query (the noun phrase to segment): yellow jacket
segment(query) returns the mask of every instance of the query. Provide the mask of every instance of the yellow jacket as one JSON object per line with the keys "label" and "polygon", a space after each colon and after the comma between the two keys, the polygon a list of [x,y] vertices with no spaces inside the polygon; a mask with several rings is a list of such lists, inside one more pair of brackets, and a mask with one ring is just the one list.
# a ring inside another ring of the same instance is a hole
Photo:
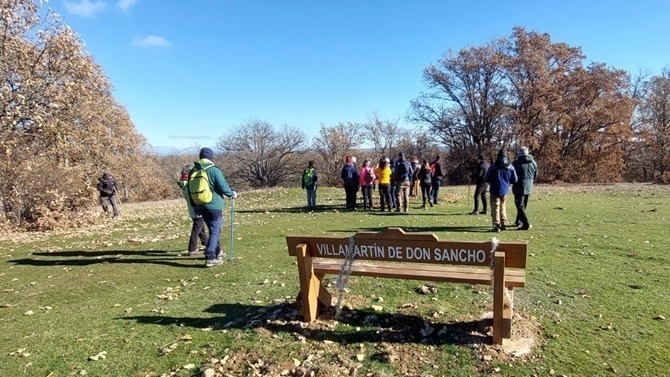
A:
{"label": "yellow jacket", "polygon": [[374,169],[374,172],[377,178],[378,183],[381,184],[390,184],[391,173],[391,169],[387,166],[382,171],[382,169],[378,167]]}

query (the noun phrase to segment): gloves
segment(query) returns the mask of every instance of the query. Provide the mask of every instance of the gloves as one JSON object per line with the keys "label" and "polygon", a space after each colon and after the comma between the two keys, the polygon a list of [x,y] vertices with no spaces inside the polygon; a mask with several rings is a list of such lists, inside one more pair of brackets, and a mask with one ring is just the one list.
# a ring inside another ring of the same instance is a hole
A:
{"label": "gloves", "polygon": [[230,197],[234,200],[238,199],[237,198],[237,193],[234,191],[232,191],[232,196]]}

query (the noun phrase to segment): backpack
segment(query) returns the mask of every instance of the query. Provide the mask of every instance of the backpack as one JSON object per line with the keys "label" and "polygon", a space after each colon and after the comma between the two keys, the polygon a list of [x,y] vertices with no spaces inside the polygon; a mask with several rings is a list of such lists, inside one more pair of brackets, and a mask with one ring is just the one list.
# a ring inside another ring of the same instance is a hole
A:
{"label": "backpack", "polygon": [[196,169],[190,174],[188,184],[188,191],[192,202],[196,205],[206,204],[211,202],[213,198],[213,194],[211,189],[208,175],[206,171],[214,165],[210,165],[202,169]]}
{"label": "backpack", "polygon": [[364,180],[367,185],[368,183],[368,185],[372,183],[373,179],[371,172],[371,169],[368,168],[367,170],[366,168]]}
{"label": "backpack", "polygon": [[313,184],[313,178],[315,171],[315,169],[313,168],[308,168],[304,171],[303,176],[303,182],[304,186],[308,186]]}

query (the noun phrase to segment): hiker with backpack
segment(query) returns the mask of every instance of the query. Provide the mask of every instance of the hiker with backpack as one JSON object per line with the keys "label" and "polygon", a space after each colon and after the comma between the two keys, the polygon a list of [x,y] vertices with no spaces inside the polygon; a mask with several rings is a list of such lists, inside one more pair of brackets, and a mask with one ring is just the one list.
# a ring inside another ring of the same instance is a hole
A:
{"label": "hiker with backpack", "polygon": [[410,185],[412,170],[410,163],[405,158],[403,152],[399,152],[398,156],[398,160],[396,163],[394,171],[394,180],[397,192],[397,203],[396,212],[408,212],[409,204],[409,197]]}
{"label": "hiker with backpack", "polygon": [[192,220],[192,227],[188,247],[186,254],[191,255],[195,255],[200,253],[198,246],[198,238],[200,241],[202,246],[206,247],[209,238],[207,233],[205,230],[205,223],[203,217],[200,215],[196,214],[195,210],[190,198],[188,180],[189,182],[189,173],[193,168],[193,164],[185,165],[181,172],[180,182],[178,180],[178,185],[186,202],[189,214]]}
{"label": "hiker with backpack", "polygon": [[116,186],[116,182],[109,171],[105,171],[97,184],[97,188],[100,194],[100,202],[106,217],[109,215],[109,208],[111,205],[112,209],[113,218],[117,219],[120,215],[118,200],[118,194]]}
{"label": "hiker with backpack", "polygon": [[421,190],[423,202],[423,208],[427,210],[426,203],[428,203],[432,208],[433,206],[430,195],[431,185],[431,171],[430,166],[427,160],[423,159],[421,166],[417,175],[417,179],[420,183]]}
{"label": "hiker with backpack", "polygon": [[391,198],[389,190],[390,182],[392,173],[387,160],[384,156],[379,161],[377,168],[376,167],[374,171],[376,179],[379,192],[380,200],[380,207],[382,212],[384,212],[386,207],[390,213],[391,211]]}
{"label": "hiker with backpack", "polygon": [[507,222],[506,203],[506,197],[509,193],[511,188],[518,180],[516,172],[514,168],[510,163],[503,148],[498,153],[495,163],[490,166],[485,175],[485,182],[490,185],[490,202],[492,223],[493,227],[490,232],[499,232],[506,229]]}
{"label": "hiker with backpack", "polygon": [[314,167],[314,161],[310,160],[308,163],[308,167],[303,171],[302,180],[302,189],[305,189],[307,194],[307,210],[316,210],[316,192],[318,180],[318,176],[316,171]]}
{"label": "hiker with backpack", "polygon": [[344,186],[346,199],[346,209],[351,211],[356,210],[357,203],[355,202],[357,201],[356,197],[358,189],[359,183],[359,175],[356,167],[354,164],[354,158],[351,156],[346,156],[344,165],[341,172],[341,177]]}
{"label": "hiker with backpack", "polygon": [[430,165],[431,169],[431,191],[430,196],[432,200],[432,203],[436,205],[439,204],[439,192],[443,177],[442,165],[440,161],[440,157],[438,154]]}
{"label": "hiker with backpack", "polygon": [[195,209],[195,213],[202,216],[208,228],[209,233],[209,237],[205,254],[205,267],[211,267],[223,264],[222,255],[222,251],[219,239],[224,220],[223,214],[224,196],[233,200],[237,199],[237,193],[230,188],[220,168],[213,163],[214,153],[211,148],[205,148],[200,149],[199,159],[189,173],[189,182],[188,186],[190,199]]}
{"label": "hiker with backpack", "polygon": [[373,209],[372,200],[372,194],[375,178],[376,180],[375,174],[373,170],[370,166],[370,162],[367,158],[363,163],[360,174],[360,185],[363,198],[363,209]]}

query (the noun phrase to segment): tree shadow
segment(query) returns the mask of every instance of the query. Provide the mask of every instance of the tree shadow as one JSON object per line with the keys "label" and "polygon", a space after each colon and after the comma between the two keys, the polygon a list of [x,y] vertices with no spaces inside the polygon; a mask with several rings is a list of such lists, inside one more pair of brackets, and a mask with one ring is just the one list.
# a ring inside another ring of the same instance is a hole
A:
{"label": "tree shadow", "polygon": [[[108,250],[106,251],[72,251],[50,252],[36,252],[32,255],[50,257],[60,257],[60,259],[51,258],[47,259],[27,258],[9,260],[8,262],[16,265],[39,266],[37,267],[52,266],[86,266],[100,264],[113,264],[117,263],[128,264],[155,264],[175,267],[194,268],[204,268],[204,264],[193,264],[197,259],[181,256],[167,254],[171,252],[164,250],[143,251],[129,250]],[[138,255],[140,258],[131,258]],[[142,256],[150,256],[150,258],[141,257]],[[71,257],[68,259],[63,259],[64,258]]]}
{"label": "tree shadow", "polygon": [[[257,306],[238,303],[215,304],[203,312],[220,315],[208,318],[198,317],[137,316],[117,317],[117,319],[130,320],[145,324],[184,326],[196,328],[223,329],[251,329],[262,328],[275,333],[299,334],[305,338],[320,341],[326,340],[343,344],[370,342],[409,343],[439,345],[447,344],[456,345],[469,345],[491,342],[490,330],[492,319],[473,320],[462,322],[440,322],[433,318],[401,313],[387,313],[368,310],[352,310],[346,307],[342,308],[339,318],[335,320],[335,309],[331,308],[321,313],[319,320],[309,324],[301,322],[302,317],[298,313],[295,303],[286,302],[269,306]],[[334,321],[343,326],[333,326]]]}
{"label": "tree shadow", "polygon": [[283,208],[261,209],[254,209],[236,210],[235,213],[298,213],[321,212],[331,212],[336,210],[345,212],[345,205],[317,205],[316,209],[309,210],[306,206],[289,207]]}
{"label": "tree shadow", "polygon": [[[490,233],[491,227],[485,226],[484,227],[478,226],[460,226],[402,226],[402,229],[408,232],[420,232],[424,233],[441,232],[458,232],[462,233],[466,232],[477,233]],[[387,227],[362,227],[359,228],[328,230],[328,232],[349,233],[355,233],[359,231],[383,231],[387,229]]]}

